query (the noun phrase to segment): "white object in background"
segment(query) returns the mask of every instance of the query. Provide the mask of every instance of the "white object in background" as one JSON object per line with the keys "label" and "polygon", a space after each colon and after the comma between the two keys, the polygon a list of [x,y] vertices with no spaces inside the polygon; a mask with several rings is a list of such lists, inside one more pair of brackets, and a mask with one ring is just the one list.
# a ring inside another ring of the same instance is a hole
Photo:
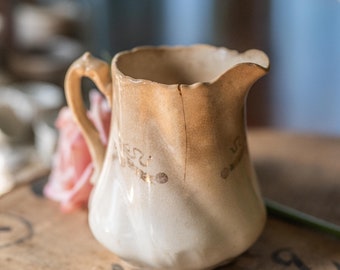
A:
{"label": "white object in background", "polygon": [[8,87],[9,88],[18,90],[25,94],[33,104],[36,111],[36,113],[40,113],[44,112],[48,110],[58,110],[62,106],[64,102],[63,93],[62,89],[56,85],[50,83],[44,82],[35,81],[33,82],[27,82],[18,84],[14,84]]}
{"label": "white object in background", "polygon": [[2,135],[2,139],[7,141],[9,143],[22,143],[29,140],[32,134],[31,125],[34,115],[34,109],[32,104],[25,94],[18,90],[14,88],[8,87],[0,87],[0,128]]}
{"label": "white object in background", "polygon": [[43,163],[47,166],[50,167],[52,163],[52,158],[55,151],[58,137],[58,133],[55,127],[54,128],[54,123],[57,117],[57,111],[50,111],[43,114],[39,115],[34,124],[35,144],[36,150]]}
{"label": "white object in background", "polygon": [[44,82],[29,82],[25,83],[17,84],[10,86],[25,94],[33,106],[34,108],[34,116],[31,124],[33,128],[35,141],[35,145],[38,155],[46,166],[50,166],[53,153],[54,153],[55,147],[57,140],[57,132],[54,126],[54,122],[60,109],[64,103],[63,90],[56,85]]}
{"label": "white object in background", "polygon": [[[28,82],[4,87],[0,87],[0,196],[10,191],[18,184],[32,179],[46,172],[51,163],[51,159],[57,139],[57,132],[53,126],[54,119],[64,102],[62,89],[55,85],[41,82]],[[34,127],[35,145],[33,142],[33,129]]]}

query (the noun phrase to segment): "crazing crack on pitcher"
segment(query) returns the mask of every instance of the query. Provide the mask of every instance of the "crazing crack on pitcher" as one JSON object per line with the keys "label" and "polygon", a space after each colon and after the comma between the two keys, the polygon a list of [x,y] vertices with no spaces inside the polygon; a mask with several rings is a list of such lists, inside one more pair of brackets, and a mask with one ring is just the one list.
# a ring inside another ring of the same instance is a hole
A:
{"label": "crazing crack on pitcher", "polygon": [[[65,82],[67,101],[86,139],[95,164],[95,185],[89,205],[89,222],[91,230],[98,241],[136,269],[162,269],[187,270],[210,269],[228,261],[245,251],[259,236],[263,228],[266,216],[253,167],[248,152],[245,123],[245,100],[249,89],[255,81],[267,73],[270,61],[262,51],[250,50],[242,53],[232,50],[205,45],[194,45],[177,47],[142,47],[119,53],[112,59],[111,72],[108,64],[86,53],[69,68]],[[108,100],[112,109],[112,118],[109,142],[107,150],[102,145],[97,131],[87,117],[82,101],[80,82],[83,76],[93,80]]]}

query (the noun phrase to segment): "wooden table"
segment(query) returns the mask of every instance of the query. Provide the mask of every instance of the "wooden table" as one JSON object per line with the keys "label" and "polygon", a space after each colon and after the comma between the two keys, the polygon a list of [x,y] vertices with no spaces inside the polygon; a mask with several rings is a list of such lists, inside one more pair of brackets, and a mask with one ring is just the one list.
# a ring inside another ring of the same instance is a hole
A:
{"label": "wooden table", "polygon": [[[60,270],[97,270],[101,269],[114,270],[129,269],[118,261],[116,257],[95,241],[88,228],[86,211],[80,211],[70,214],[62,214],[59,210],[57,204],[46,199],[40,195],[42,181],[35,181],[28,185],[22,186],[0,199],[0,270]],[[266,130],[251,130],[249,134],[249,146],[257,171],[264,196],[316,216],[340,225],[340,138],[332,138],[308,135],[291,134]],[[293,224],[278,218],[269,216],[264,232],[256,243],[246,252],[229,265],[218,269],[238,270],[257,269],[261,270],[292,269],[306,270],[311,269],[329,269],[340,270],[340,239],[298,224]]]}

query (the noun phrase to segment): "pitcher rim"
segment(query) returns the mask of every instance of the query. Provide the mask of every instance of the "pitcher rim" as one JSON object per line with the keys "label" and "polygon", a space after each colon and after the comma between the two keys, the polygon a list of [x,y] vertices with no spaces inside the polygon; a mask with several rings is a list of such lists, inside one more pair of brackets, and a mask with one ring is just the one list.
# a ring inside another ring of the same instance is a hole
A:
{"label": "pitcher rim", "polygon": [[[177,89],[179,84],[188,88],[194,88],[198,87],[202,85],[211,85],[215,83],[226,73],[230,70],[238,66],[243,65],[255,66],[261,69],[266,73],[270,70],[270,63],[269,58],[267,54],[261,50],[257,49],[249,49],[244,51],[240,51],[221,46],[216,46],[207,44],[199,43],[200,44],[184,45],[158,45],[160,46],[150,45],[138,46],[131,49],[125,50],[117,53],[113,58],[111,64],[111,69],[114,69],[116,73],[134,83],[140,83],[140,82],[156,84],[159,85],[163,85],[169,88],[173,88]],[[170,84],[159,82],[153,80],[140,78],[136,78],[129,75],[120,70],[117,64],[119,58],[125,55],[135,53],[140,51],[155,50],[171,50],[173,51],[187,49],[191,48],[205,48],[217,50],[223,50],[233,54],[234,55],[259,54],[265,58],[266,65],[261,65],[254,62],[242,62],[234,65],[217,76],[209,81],[198,81],[190,84],[182,83],[174,83]]]}

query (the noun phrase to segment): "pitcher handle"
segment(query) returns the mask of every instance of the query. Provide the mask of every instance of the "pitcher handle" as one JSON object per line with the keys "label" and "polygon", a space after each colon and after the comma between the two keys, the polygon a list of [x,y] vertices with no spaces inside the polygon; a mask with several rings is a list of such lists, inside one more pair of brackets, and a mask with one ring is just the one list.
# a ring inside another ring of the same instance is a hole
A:
{"label": "pitcher handle", "polygon": [[88,52],[87,52],[74,62],[69,68],[66,74],[65,81],[65,89],[66,101],[74,116],[74,118],[82,133],[88,146],[94,165],[94,172],[91,181],[95,181],[98,177],[102,167],[105,155],[106,149],[100,139],[99,133],[92,122],[91,122],[87,116],[87,112],[82,99],[81,82],[82,77],[86,77],[92,80],[96,85],[101,93],[103,93],[108,101],[111,108],[112,108],[111,98],[112,96],[112,89],[111,87],[112,83],[109,65],[105,62],[94,57]]}

